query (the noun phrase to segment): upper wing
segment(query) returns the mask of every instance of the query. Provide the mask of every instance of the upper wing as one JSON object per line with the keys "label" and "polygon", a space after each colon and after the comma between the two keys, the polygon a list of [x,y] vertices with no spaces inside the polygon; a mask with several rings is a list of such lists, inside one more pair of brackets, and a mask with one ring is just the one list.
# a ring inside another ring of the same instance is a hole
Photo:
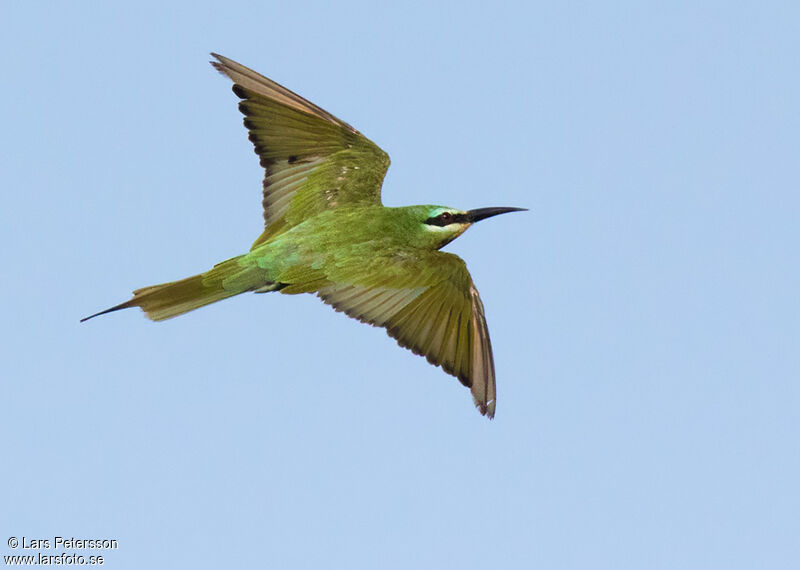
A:
{"label": "upper wing", "polygon": [[388,155],[354,128],[277,83],[230,59],[211,53],[218,62],[211,62],[217,70],[234,81],[233,91],[242,99],[238,107],[245,116],[244,123],[266,173],[263,185],[263,201],[265,222],[268,227],[274,224],[292,226],[323,210],[337,205],[358,203],[379,204],[382,181],[390,163]]}
{"label": "upper wing", "polygon": [[362,321],[386,328],[389,335],[396,339],[400,345],[426,357],[430,363],[440,366],[470,388],[476,405],[481,413],[494,417],[496,394],[493,355],[482,302],[462,259],[455,255],[438,251],[418,252],[408,256],[396,251],[387,256],[366,261],[354,261],[338,267],[335,275],[328,275],[334,283],[319,290],[318,295],[334,308]]}

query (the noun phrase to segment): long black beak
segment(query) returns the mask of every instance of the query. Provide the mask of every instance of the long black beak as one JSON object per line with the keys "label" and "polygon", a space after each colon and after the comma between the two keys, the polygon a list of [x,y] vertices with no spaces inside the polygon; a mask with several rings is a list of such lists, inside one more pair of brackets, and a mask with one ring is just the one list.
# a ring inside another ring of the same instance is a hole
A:
{"label": "long black beak", "polygon": [[472,223],[494,216],[501,214],[520,211],[527,211],[527,208],[507,207],[489,207],[485,208],[482,208],[470,210],[465,213],[469,222]]}

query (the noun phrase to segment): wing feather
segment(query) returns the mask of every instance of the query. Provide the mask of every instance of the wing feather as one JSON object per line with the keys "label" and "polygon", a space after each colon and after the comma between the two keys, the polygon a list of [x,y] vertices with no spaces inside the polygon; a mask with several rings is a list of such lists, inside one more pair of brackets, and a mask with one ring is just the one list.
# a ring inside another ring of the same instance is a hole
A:
{"label": "wing feather", "polygon": [[244,116],[244,125],[266,172],[263,184],[263,204],[266,230],[254,247],[270,236],[324,210],[342,204],[380,204],[380,189],[390,162],[387,154],[353,127],[279,84],[228,58],[212,53],[214,67],[234,82],[233,90],[241,100],[239,107]]}
{"label": "wing feather", "polygon": [[[364,322],[383,327],[402,346],[409,349],[458,378],[465,386],[470,387],[475,403],[481,413],[494,417],[496,396],[494,362],[482,302],[463,261],[455,255],[435,251],[406,256],[382,260],[368,260],[369,267],[360,272],[356,261],[352,261],[337,275],[329,275],[329,284],[319,290],[318,295],[337,310]],[[374,272],[379,265],[388,267],[385,280]]]}

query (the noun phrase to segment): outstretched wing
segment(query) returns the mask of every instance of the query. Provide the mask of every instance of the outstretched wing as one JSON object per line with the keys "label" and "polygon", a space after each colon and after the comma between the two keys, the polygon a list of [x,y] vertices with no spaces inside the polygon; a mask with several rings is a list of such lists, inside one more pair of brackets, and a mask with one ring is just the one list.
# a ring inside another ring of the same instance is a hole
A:
{"label": "outstretched wing", "polygon": [[318,291],[318,295],[337,310],[370,324],[383,327],[400,345],[426,357],[430,363],[441,367],[471,389],[474,401],[480,413],[492,418],[495,412],[495,374],[491,343],[481,300],[463,260],[455,255],[438,251],[426,252],[416,251],[411,255],[396,251],[384,256],[363,261],[354,260],[339,266],[329,277],[333,283]]}
{"label": "outstretched wing", "polygon": [[238,107],[245,116],[244,123],[266,173],[263,184],[263,202],[266,227],[292,226],[325,209],[344,204],[380,204],[380,188],[390,162],[387,154],[353,127],[277,83],[230,59],[211,53],[219,61],[211,62],[215,68],[234,81],[233,92],[242,99]]}

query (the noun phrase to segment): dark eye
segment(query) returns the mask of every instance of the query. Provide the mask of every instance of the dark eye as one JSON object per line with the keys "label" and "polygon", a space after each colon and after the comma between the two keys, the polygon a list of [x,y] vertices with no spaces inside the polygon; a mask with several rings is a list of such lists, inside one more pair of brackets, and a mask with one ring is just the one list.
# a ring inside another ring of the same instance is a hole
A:
{"label": "dark eye", "polygon": [[428,218],[424,223],[430,225],[434,226],[443,227],[456,223],[461,223],[463,220],[459,214],[455,214],[451,212],[443,212],[436,216]]}

